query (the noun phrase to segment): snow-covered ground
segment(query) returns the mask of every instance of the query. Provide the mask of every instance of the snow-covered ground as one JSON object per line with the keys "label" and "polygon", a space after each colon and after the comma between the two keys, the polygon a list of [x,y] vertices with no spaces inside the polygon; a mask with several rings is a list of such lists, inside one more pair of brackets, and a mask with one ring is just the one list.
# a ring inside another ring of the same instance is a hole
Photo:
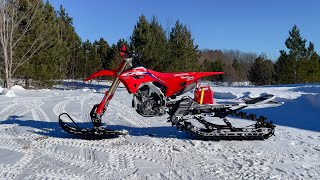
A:
{"label": "snow-covered ground", "polygon": [[[76,117],[78,122],[89,122],[89,113],[92,106],[101,100],[105,86],[101,85],[82,87],[80,83],[69,83],[69,87],[62,86],[52,90],[24,90],[20,88],[13,88],[14,96],[0,95],[0,179],[197,179],[320,179],[320,85],[298,85],[259,87],[213,87],[216,103],[234,102],[249,96],[254,97],[264,93],[270,93],[276,95],[276,100],[284,104],[277,107],[266,107],[254,108],[246,111],[266,116],[277,125],[276,130],[276,135],[264,141],[209,141],[193,140],[183,132],[178,131],[166,122],[167,116],[152,118],[145,118],[138,115],[131,107],[131,101],[132,95],[128,95],[124,87],[118,89],[103,119],[111,129],[125,129],[129,131],[129,135],[112,139],[96,140],[82,140],[63,132],[59,126],[57,116],[63,112],[67,112]],[[228,118],[237,124],[248,124],[248,121]]]}

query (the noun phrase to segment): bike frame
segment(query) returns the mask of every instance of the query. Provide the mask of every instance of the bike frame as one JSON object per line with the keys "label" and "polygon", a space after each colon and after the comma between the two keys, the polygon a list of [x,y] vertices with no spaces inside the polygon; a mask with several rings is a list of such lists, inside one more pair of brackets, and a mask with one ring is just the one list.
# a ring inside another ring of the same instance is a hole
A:
{"label": "bike frame", "polygon": [[136,94],[137,90],[144,84],[150,82],[157,82],[166,87],[165,97],[171,97],[189,85],[193,83],[197,83],[199,79],[203,77],[208,76],[223,74],[223,72],[188,72],[166,73],[162,73],[151,70],[141,66],[132,68],[132,62],[133,58],[124,57],[116,70],[102,70],[95,73],[84,80],[87,81],[97,77],[105,76],[109,76],[114,77],[113,82],[109,90],[105,92],[105,94],[103,98],[97,107],[95,113],[98,117],[102,116],[114,94],[120,83],[122,82],[130,94]]}

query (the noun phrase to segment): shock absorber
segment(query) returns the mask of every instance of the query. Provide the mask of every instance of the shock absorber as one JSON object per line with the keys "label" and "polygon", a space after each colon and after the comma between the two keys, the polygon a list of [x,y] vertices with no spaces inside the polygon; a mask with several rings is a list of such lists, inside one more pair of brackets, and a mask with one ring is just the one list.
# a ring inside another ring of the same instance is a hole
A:
{"label": "shock absorber", "polygon": [[133,58],[124,58],[118,69],[117,76],[113,81],[113,82],[109,90],[105,92],[105,94],[103,98],[99,104],[94,105],[90,113],[90,116],[94,126],[97,127],[101,126],[101,118],[105,112],[107,107],[115,92],[120,83],[120,81],[119,77],[122,72],[127,69],[132,59]]}

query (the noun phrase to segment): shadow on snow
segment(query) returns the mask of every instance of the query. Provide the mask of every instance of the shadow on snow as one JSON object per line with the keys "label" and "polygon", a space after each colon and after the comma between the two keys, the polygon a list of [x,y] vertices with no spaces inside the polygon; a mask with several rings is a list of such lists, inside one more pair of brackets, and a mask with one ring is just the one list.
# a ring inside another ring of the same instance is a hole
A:
{"label": "shadow on snow", "polygon": [[282,106],[266,108],[242,110],[248,113],[253,113],[258,115],[262,115],[267,117],[269,121],[273,121],[275,125],[287,126],[295,128],[320,132],[320,94],[302,94],[301,96],[295,99],[283,99],[277,98],[276,100],[279,102],[284,102]]}
{"label": "shadow on snow", "polygon": [[[80,138],[82,137],[66,133],[60,126],[58,122],[47,122],[31,120],[21,120],[22,117],[18,116],[10,116],[8,120],[1,121],[0,124],[16,124],[23,127],[24,131],[35,133],[41,135],[60,138]],[[169,138],[188,139],[192,139],[184,132],[179,131],[174,127],[169,126],[153,127],[133,127],[118,125],[107,125],[107,129],[118,130],[127,130],[129,135],[134,136],[147,136],[159,138]],[[81,127],[93,127],[90,121],[85,123],[76,123]]]}

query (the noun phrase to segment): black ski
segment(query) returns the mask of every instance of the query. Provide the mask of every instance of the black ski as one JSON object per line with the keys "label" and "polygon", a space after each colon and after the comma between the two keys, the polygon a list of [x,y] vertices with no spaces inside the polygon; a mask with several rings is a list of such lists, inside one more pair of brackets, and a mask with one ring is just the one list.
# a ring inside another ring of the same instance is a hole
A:
{"label": "black ski", "polygon": [[[102,126],[90,128],[80,128],[74,121],[69,114],[65,113],[63,113],[59,115],[59,124],[62,128],[65,131],[71,134],[77,135],[78,136],[82,138],[89,139],[97,139],[108,138],[112,138],[116,137],[120,135],[125,135],[128,133],[124,130],[122,131],[118,130],[115,130],[107,129]],[[72,121],[73,125],[72,125],[69,123],[64,122],[61,117],[64,116],[64,115],[70,119]]]}

